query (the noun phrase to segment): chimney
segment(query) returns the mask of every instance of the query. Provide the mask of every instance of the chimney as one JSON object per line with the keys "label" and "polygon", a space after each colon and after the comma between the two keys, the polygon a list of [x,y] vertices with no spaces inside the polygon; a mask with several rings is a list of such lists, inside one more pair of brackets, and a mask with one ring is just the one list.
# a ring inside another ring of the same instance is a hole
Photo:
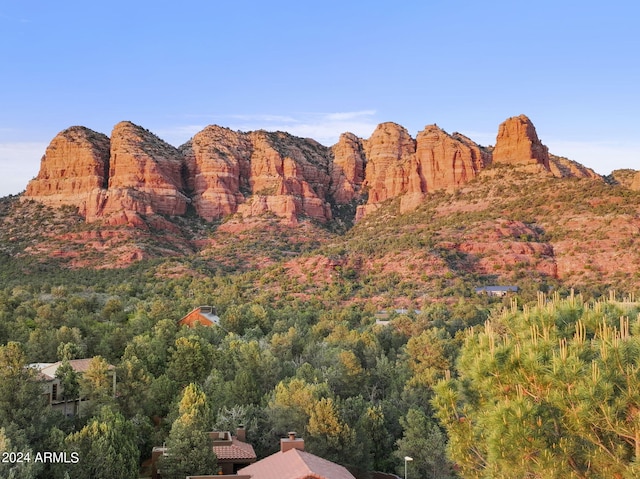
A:
{"label": "chimney", "polygon": [[238,425],[236,432],[236,437],[239,441],[246,442],[246,431],[244,427],[244,425]]}
{"label": "chimney", "polygon": [[298,438],[296,432],[288,432],[288,438],[282,438],[280,442],[281,442],[281,452],[286,452],[291,449],[296,449],[304,451],[304,439]]}

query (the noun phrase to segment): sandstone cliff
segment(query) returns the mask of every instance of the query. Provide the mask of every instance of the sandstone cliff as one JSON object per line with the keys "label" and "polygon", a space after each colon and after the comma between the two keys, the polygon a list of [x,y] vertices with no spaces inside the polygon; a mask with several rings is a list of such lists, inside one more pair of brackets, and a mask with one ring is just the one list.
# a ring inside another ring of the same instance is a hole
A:
{"label": "sandstone cliff", "polygon": [[236,212],[239,204],[245,200],[241,191],[248,192],[250,188],[248,183],[250,167],[250,161],[253,147],[249,139],[246,135],[218,126],[209,126],[197,134],[188,142],[179,148],[184,156],[187,173],[187,188],[191,193],[193,202],[198,215],[210,221]]}
{"label": "sandstone cliff", "polygon": [[508,119],[500,125],[493,154],[493,162],[515,165],[533,167],[532,170],[540,169],[549,170],[549,155],[547,147],[542,144],[538,137],[534,126],[530,119],[524,115],[516,116]]}
{"label": "sandstone cliff", "polygon": [[405,129],[392,123],[386,123],[379,126],[367,142],[367,164],[364,184],[369,188],[368,203],[358,208],[357,219],[376,209],[380,203],[390,198],[400,197],[400,211],[405,212],[414,209],[421,203],[428,192],[444,189],[451,190],[458,188],[472,179],[485,167],[491,163],[491,154],[460,133],[450,135],[435,125],[428,125],[413,140]]}
{"label": "sandstone cliff", "polygon": [[368,192],[368,204],[357,207],[356,220],[377,209],[381,203],[388,199],[398,197],[408,192],[410,178],[420,183],[420,179],[415,177],[411,168],[415,166],[415,159],[416,143],[405,128],[397,124],[389,122],[379,125],[368,140],[364,144],[364,149],[367,160],[363,185]]}
{"label": "sandstone cliff", "polygon": [[326,198],[329,185],[329,172],[328,149],[313,140],[298,138],[283,132],[270,133],[265,131],[258,131],[247,134],[253,146],[249,181],[252,197],[239,207],[238,211],[243,217],[260,215],[267,212],[271,212],[284,219],[291,224],[295,224],[301,215],[323,222],[331,219],[331,210]]}
{"label": "sandstone cliff", "polygon": [[[109,201],[117,203],[117,195],[125,197],[140,196],[144,204],[137,207],[136,211],[143,213],[155,213],[171,215],[180,215],[186,213],[186,206],[189,200],[184,194],[184,186],[182,178],[183,159],[179,151],[148,131],[130,122],[121,122],[115,126],[112,132],[108,189],[110,190]],[[110,207],[117,209],[117,204]]]}
{"label": "sandstone cliff", "polygon": [[73,205],[90,221],[106,219],[111,224],[147,225],[149,215],[184,215],[191,204],[197,215],[209,221],[231,216],[236,223],[269,213],[291,226],[303,218],[326,223],[333,218],[332,206],[357,205],[356,221],[379,208],[386,200],[398,198],[401,213],[417,208],[431,191],[458,189],[476,177],[491,163],[513,165],[531,172],[551,172],[554,176],[598,177],[593,171],[569,160],[551,155],[538,138],[534,126],[525,115],[507,119],[500,125],[495,149],[483,148],[459,133],[449,134],[435,125],[428,125],[413,138],[404,127],[390,122],[380,124],[368,140],[344,133],[335,146],[328,148],[311,139],[298,138],[287,133],[259,131],[244,133],[217,126],[208,126],[179,148],[171,146],[147,130],[130,122],[121,122],[114,127],[110,138],[82,127],[73,127],[58,134],[47,149],[38,176],[28,185],[25,197],[51,205]]}
{"label": "sandstone cliff", "polygon": [[361,139],[351,133],[343,133],[340,137],[338,143],[332,147],[333,159],[331,170],[331,184],[330,193],[337,204],[347,204],[360,196],[361,191],[364,180],[364,172],[366,161],[363,144]]}
{"label": "sandstone cliff", "polygon": [[88,194],[94,190],[104,188],[108,179],[110,142],[108,137],[84,127],[76,126],[67,129],[58,134],[50,143],[42,159],[39,175],[27,185],[25,196],[36,199],[40,202],[52,206],[72,205],[84,208]]}

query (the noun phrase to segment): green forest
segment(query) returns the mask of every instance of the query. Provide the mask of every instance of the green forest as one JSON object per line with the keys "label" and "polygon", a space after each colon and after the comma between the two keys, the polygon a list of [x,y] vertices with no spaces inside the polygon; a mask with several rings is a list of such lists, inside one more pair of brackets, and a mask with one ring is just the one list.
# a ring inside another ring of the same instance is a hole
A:
{"label": "green forest", "polygon": [[[77,463],[0,463],[1,477],[63,479],[67,477],[122,478],[144,476],[152,447],[164,444],[182,454],[164,468],[169,479],[216,470],[206,432],[244,426],[259,458],[278,450],[279,438],[294,430],[305,439],[306,450],[348,467],[365,479],[370,471],[403,473],[403,457],[411,455],[410,478],[561,478],[637,477],[640,448],[640,307],[629,297],[586,298],[570,291],[495,299],[467,294],[414,311],[389,312],[387,322],[377,321],[378,311],[365,302],[343,305],[327,295],[308,300],[263,293],[252,273],[164,276],[162,262],[142,262],[120,270],[33,270],[28,262],[4,257],[0,293],[0,450],[34,455],[43,451],[64,452]],[[63,363],[58,374],[68,393],[90,398],[90,407],[80,416],[67,418],[43,405],[36,371],[27,364],[70,360],[93,357],[89,371],[79,378]],[[178,327],[177,321],[197,305],[214,305],[222,321],[219,327]],[[109,363],[117,369],[117,395],[113,398],[107,373]]]}

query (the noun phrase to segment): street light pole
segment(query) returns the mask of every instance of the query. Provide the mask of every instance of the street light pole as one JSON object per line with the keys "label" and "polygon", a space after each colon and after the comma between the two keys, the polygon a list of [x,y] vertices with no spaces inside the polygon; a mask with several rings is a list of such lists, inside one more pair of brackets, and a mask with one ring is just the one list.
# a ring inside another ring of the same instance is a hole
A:
{"label": "street light pole", "polygon": [[409,461],[413,461],[413,458],[408,456],[405,456],[404,459],[405,472],[404,473],[404,479],[407,479],[407,464]]}

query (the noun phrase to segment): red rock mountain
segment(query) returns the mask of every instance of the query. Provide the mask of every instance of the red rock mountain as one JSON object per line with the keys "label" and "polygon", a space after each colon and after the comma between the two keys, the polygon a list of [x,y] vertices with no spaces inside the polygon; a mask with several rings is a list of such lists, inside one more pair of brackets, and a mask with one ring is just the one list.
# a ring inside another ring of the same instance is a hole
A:
{"label": "red rock mountain", "polygon": [[88,195],[95,190],[104,188],[108,182],[110,141],[108,137],[84,127],[74,126],[61,132],[51,141],[41,161],[40,171],[37,177],[28,184],[25,195],[47,205],[54,206],[72,205],[80,207],[84,211]]}
{"label": "red rock mountain", "polygon": [[286,224],[295,224],[303,217],[326,223],[333,218],[332,205],[357,204],[356,219],[360,219],[390,199],[399,198],[401,212],[414,210],[431,191],[456,189],[477,177],[491,163],[512,165],[533,172],[549,172],[555,176],[596,177],[594,172],[572,161],[551,155],[538,138],[534,126],[525,115],[507,119],[500,125],[494,150],[482,147],[459,133],[449,134],[435,125],[428,125],[413,138],[405,128],[394,123],[380,123],[369,139],[361,139],[350,133],[343,134],[335,146],[328,148],[311,139],[298,138],[287,133],[259,131],[244,133],[217,126],[208,126],[179,148],[171,146],[147,130],[130,122],[121,122],[114,127],[110,138],[82,127],[72,127],[58,134],[47,148],[38,176],[29,183],[24,197],[54,206],[75,205],[88,222],[101,219],[113,224],[140,224],[143,217],[155,214],[175,216],[184,215],[191,206],[200,217],[210,221],[234,214],[238,221],[268,213],[278,216]]}
{"label": "red rock mountain", "polygon": [[210,126],[197,134],[188,142],[180,148],[185,160],[187,174],[186,183],[198,215],[210,221],[236,212],[239,204],[243,202],[244,197],[240,191],[249,191],[249,180],[251,165],[252,144],[247,136],[222,127]]}
{"label": "red rock mountain", "polygon": [[529,166],[533,165],[548,170],[550,169],[548,148],[542,144],[538,138],[534,125],[524,114],[517,117],[512,117],[508,119],[500,125],[493,154],[493,162],[500,163]]}
{"label": "red rock mountain", "polygon": [[331,170],[331,182],[330,193],[337,204],[347,204],[360,196],[364,178],[366,159],[362,140],[351,133],[343,133],[340,137],[338,143],[332,147],[333,159]]}

